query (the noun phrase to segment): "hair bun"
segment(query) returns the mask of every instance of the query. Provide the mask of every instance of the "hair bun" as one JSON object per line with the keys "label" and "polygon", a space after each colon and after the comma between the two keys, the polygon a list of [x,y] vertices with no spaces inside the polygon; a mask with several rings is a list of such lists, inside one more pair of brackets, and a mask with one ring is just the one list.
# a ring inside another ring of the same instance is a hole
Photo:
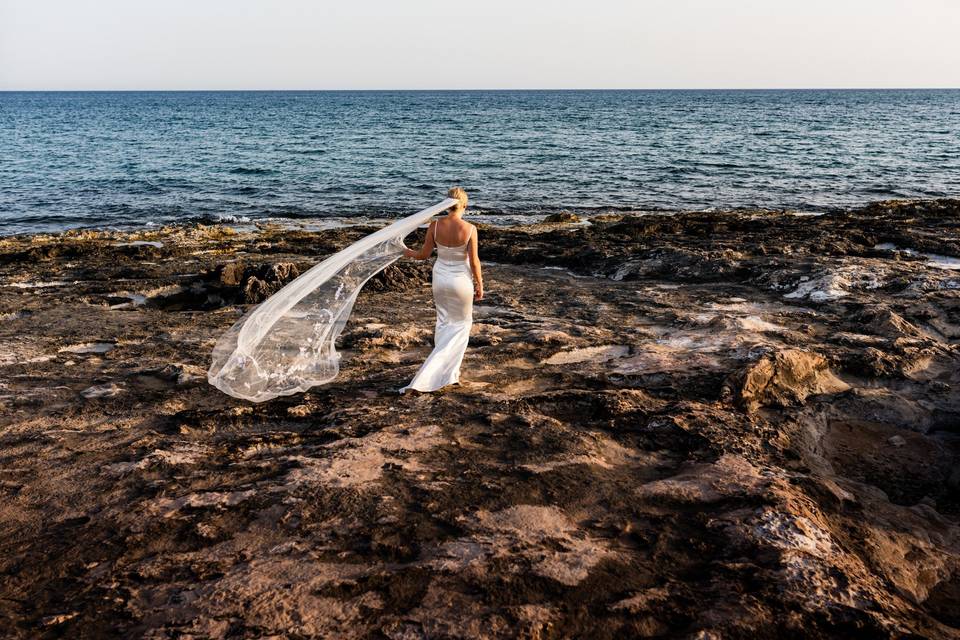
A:
{"label": "hair bun", "polygon": [[468,196],[466,192],[461,186],[456,186],[449,189],[448,193],[448,197],[455,199],[459,201],[461,207],[466,207],[468,203]]}

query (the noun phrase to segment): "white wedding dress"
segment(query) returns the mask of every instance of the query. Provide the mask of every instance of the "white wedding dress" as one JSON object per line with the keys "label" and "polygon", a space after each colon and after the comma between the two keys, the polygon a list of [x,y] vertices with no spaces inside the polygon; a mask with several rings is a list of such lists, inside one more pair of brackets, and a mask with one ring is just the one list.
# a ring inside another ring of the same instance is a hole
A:
{"label": "white wedding dress", "polygon": [[437,315],[433,350],[409,384],[401,389],[400,394],[410,389],[422,392],[435,391],[445,386],[459,382],[461,365],[468,342],[472,324],[472,310],[474,290],[471,270],[468,261],[467,249],[474,232],[473,228],[465,243],[456,247],[446,247],[436,240],[436,225],[434,225],[434,240],[438,256],[433,268],[432,286]]}

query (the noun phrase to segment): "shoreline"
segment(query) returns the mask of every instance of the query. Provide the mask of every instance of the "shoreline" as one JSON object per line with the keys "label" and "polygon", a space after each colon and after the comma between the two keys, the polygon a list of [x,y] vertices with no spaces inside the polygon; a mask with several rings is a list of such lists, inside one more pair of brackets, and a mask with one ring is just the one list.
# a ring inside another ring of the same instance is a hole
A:
{"label": "shoreline", "polygon": [[[919,205],[953,201],[953,198],[903,198],[899,199],[869,201],[862,205],[850,207],[838,206],[810,208],[768,208],[751,206],[695,208],[691,209],[656,207],[611,206],[579,207],[552,206],[533,212],[527,210],[469,209],[466,217],[474,222],[495,227],[510,227],[539,224],[552,217],[575,216],[586,225],[594,218],[600,220],[614,216],[638,217],[644,216],[725,215],[737,216],[750,215],[765,217],[788,216],[805,217],[850,214],[885,206]],[[27,230],[0,234],[0,239],[12,239],[36,236],[56,236],[83,233],[127,234],[134,236],[170,229],[181,229],[195,227],[224,226],[240,232],[253,231],[263,227],[278,226],[291,230],[318,231],[348,227],[384,226],[405,216],[403,212],[379,215],[281,216],[256,217],[227,214],[188,217],[181,221],[83,225],[51,230]]]}
{"label": "shoreline", "polygon": [[38,630],[68,636],[301,634],[305,636],[509,638],[524,635],[835,637],[842,636],[956,638],[960,620],[960,261],[937,263],[923,254],[960,259],[960,199],[884,202],[817,217],[749,212],[593,216],[589,225],[566,222],[480,229],[488,297],[477,305],[461,386],[411,398],[396,394],[430,350],[433,330],[429,263],[397,262],[366,285],[337,347],[344,357],[338,380],[305,393],[252,406],[207,386],[205,374],[214,340],[244,312],[320,260],[376,228],[368,224],[308,232],[272,224],[241,232],[223,225],[176,226],[133,232],[81,231],[0,238],[0,617],[23,638]]}
{"label": "shoreline", "polygon": [[[506,210],[489,208],[468,210],[467,217],[472,221],[497,227],[506,227],[535,224],[553,216],[573,215],[588,223],[593,218],[616,216],[676,216],[700,214],[733,215],[817,217],[827,215],[853,214],[881,206],[949,202],[956,198],[905,198],[869,201],[857,206],[784,207],[774,208],[747,205],[723,207],[687,208],[621,206],[569,207],[559,205],[544,207],[532,212],[528,209]],[[27,230],[8,233],[0,231],[0,239],[33,236],[50,236],[87,232],[137,234],[168,228],[186,228],[196,226],[225,226],[240,231],[251,231],[263,226],[276,225],[295,230],[318,231],[343,227],[384,225],[410,214],[406,211],[377,214],[266,216],[261,217],[229,214],[188,216],[183,221],[147,222],[137,223],[80,225],[46,231],[38,230]],[[15,221],[0,221],[0,226],[21,224]]]}

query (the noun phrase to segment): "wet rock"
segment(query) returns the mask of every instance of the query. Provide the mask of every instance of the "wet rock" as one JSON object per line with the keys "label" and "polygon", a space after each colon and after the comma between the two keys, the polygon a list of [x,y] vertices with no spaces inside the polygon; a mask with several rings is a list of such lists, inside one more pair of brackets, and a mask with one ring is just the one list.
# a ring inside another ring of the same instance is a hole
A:
{"label": "wet rock", "polygon": [[547,216],[543,221],[546,223],[561,223],[566,224],[579,223],[581,220],[579,216],[571,212],[558,212]]}

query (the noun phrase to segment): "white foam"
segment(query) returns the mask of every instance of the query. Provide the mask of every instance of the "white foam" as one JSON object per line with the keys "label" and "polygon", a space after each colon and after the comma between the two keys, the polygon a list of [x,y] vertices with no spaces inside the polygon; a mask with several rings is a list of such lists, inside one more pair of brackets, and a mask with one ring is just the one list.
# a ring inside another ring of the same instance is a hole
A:
{"label": "white foam", "polygon": [[247,223],[252,222],[250,218],[246,216],[241,216],[230,214],[219,214],[217,217],[217,221],[223,223],[223,222],[232,223]]}

